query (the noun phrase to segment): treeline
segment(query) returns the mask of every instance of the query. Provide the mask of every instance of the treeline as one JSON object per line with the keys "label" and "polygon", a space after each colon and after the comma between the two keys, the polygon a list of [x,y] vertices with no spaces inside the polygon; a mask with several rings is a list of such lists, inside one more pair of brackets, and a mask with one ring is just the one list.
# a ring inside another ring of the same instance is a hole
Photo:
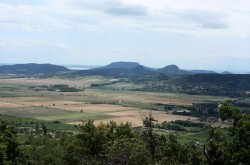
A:
{"label": "treeline", "polygon": [[185,127],[196,127],[201,128],[207,126],[203,123],[200,123],[188,121],[178,120],[174,121],[171,121],[171,123],[172,123],[184,126]]}
{"label": "treeline", "polygon": [[120,81],[110,81],[112,82],[98,83],[93,83],[89,86],[92,87],[99,87],[109,85],[115,84],[119,82]]}
{"label": "treeline", "polygon": [[157,121],[152,117],[146,117],[143,121],[144,126],[149,127],[162,129],[166,130],[181,131],[190,131],[190,128],[202,129],[207,129],[211,127],[203,123],[194,122],[186,120],[186,121],[181,120],[171,121],[169,122],[165,121],[160,123]]}
{"label": "treeline", "polygon": [[187,110],[189,111],[180,111],[182,112],[174,111],[173,114],[175,115],[179,115],[190,116],[199,117],[200,119],[204,119],[213,117],[215,118],[219,118],[219,114],[218,103],[192,103],[194,104],[190,107],[187,107]]}
{"label": "treeline", "polygon": [[142,84],[145,86],[141,89],[137,89],[137,90],[157,92],[168,92],[183,93],[195,95],[203,95],[224,96],[237,97],[242,96],[246,96],[246,92],[250,90],[250,75],[234,74],[193,74],[195,75],[172,76],[168,76],[168,77],[160,75],[151,79],[143,79],[143,77],[137,78],[131,78],[131,82]]}
{"label": "treeline", "polygon": [[[249,147],[250,143],[249,135],[250,129],[250,116],[241,115],[240,110],[225,103],[220,107],[220,116],[223,121],[227,120],[233,123],[230,129],[218,128],[212,128],[209,132],[209,138],[205,144],[200,143],[194,140],[184,143],[180,143],[177,136],[173,134],[156,134],[152,126],[153,119],[152,115],[148,118],[148,122],[143,129],[133,129],[129,123],[123,124],[117,124],[113,122],[105,124],[94,125],[93,121],[88,121],[79,126],[78,132],[70,135],[66,132],[60,132],[54,136],[42,135],[29,136],[24,142],[18,138],[16,129],[7,123],[1,122],[0,127],[0,164],[6,165],[13,164],[25,164],[29,165],[44,164],[63,164],[67,165],[94,164],[127,164],[131,165],[144,164],[186,164],[233,165],[238,164],[247,165],[250,161],[250,151]],[[176,121],[174,124],[189,126],[194,123]]]}
{"label": "treeline", "polygon": [[69,85],[63,84],[57,84],[53,85],[44,85],[34,86],[30,86],[29,89],[36,91],[52,91],[67,92],[75,92],[84,91],[84,89],[74,88],[76,87],[70,87]]}

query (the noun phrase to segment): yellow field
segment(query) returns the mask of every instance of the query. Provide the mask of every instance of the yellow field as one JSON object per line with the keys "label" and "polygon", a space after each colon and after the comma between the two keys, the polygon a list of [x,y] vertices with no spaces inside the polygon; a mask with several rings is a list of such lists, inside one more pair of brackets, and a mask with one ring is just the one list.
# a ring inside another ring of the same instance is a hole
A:
{"label": "yellow field", "polygon": [[168,104],[182,106],[192,106],[193,103],[195,103],[190,100],[180,100],[168,98],[167,99],[157,98],[159,99],[155,99],[143,101],[143,102],[154,103]]}
{"label": "yellow field", "polygon": [[[142,126],[142,117],[148,116],[149,113],[152,113],[153,117],[160,122],[166,121],[196,119],[191,117],[167,114],[166,112],[160,111],[153,111],[145,110],[137,108],[120,106],[121,105],[98,104],[92,104],[81,102],[70,101],[60,100],[52,100],[48,98],[26,97],[19,97],[15,98],[0,98],[0,113],[2,108],[7,108],[23,107],[28,109],[32,107],[45,107],[50,109],[48,110],[57,112],[59,110],[67,111],[72,112],[77,112],[80,114],[81,112],[91,114],[96,114],[108,116],[103,119],[96,119],[95,123],[105,122],[104,123],[108,122],[112,120],[118,123],[123,123],[130,122],[134,126]],[[66,123],[73,124],[78,124],[82,122],[82,119],[71,119],[73,120]]]}
{"label": "yellow field", "polygon": [[[159,122],[163,122],[166,121],[168,122],[178,120],[196,120],[196,118],[195,117],[191,117],[185,116],[175,115],[167,114],[161,111],[157,111],[139,110],[135,110],[131,111],[127,111],[115,112],[108,113],[106,114],[112,116],[108,119],[95,120],[95,124],[98,124],[102,122],[105,123],[107,123],[112,120],[118,123],[123,123],[130,122],[134,127],[141,126],[143,125],[142,118],[148,116],[150,112],[154,118],[155,119]],[[68,122],[68,124],[81,124],[81,121],[75,121],[73,122]]]}
{"label": "yellow field", "polygon": [[18,107],[21,105],[12,103],[6,102],[0,102],[0,108],[14,107]]}
{"label": "yellow field", "polygon": [[25,84],[42,85],[48,85],[53,84],[51,85],[58,84],[67,84],[71,86],[75,86],[80,87],[88,86],[92,83],[100,82],[106,79],[102,78],[104,77],[98,76],[90,76],[86,78],[74,79],[69,79],[51,78],[44,79],[34,78],[24,78],[6,79],[0,79],[0,83],[6,83],[21,84]]}
{"label": "yellow field", "polygon": [[51,108],[60,109],[71,111],[81,111],[91,113],[92,111],[92,113],[96,112],[97,113],[101,112],[103,113],[112,112],[116,112],[132,110],[138,110],[138,109],[130,107],[125,107],[117,105],[99,104],[92,104],[76,103],[78,104],[70,105],[71,104],[65,105],[54,106]]}
{"label": "yellow field", "polygon": [[[77,124],[84,120],[92,119],[96,121],[94,123],[107,122],[111,120],[121,123],[130,122],[134,126],[142,126],[142,116],[147,116],[152,108],[162,108],[157,111],[151,111],[154,118],[160,122],[178,120],[196,120],[196,118],[185,116],[167,114],[163,107],[161,107],[155,103],[157,103],[181,106],[180,111],[186,110],[184,106],[190,106],[195,102],[218,101],[222,101],[228,99],[224,97],[201,96],[167,93],[142,92],[129,90],[121,91],[111,90],[114,88],[133,88],[133,83],[121,83],[109,85],[103,89],[98,89],[88,88],[91,83],[105,82],[112,81],[111,79],[105,78],[98,76],[90,76],[90,77],[70,79],[50,78],[46,79],[30,78],[4,79],[0,79],[0,114],[11,115],[25,117],[33,117],[39,119],[52,121],[57,120],[67,123],[73,124]],[[86,87],[86,90],[82,92],[64,92],[64,93],[49,91],[34,91],[27,88],[32,85],[48,85],[50,84],[66,84],[71,86]],[[11,97],[7,96],[11,93]],[[8,91],[5,89],[11,89]]]}

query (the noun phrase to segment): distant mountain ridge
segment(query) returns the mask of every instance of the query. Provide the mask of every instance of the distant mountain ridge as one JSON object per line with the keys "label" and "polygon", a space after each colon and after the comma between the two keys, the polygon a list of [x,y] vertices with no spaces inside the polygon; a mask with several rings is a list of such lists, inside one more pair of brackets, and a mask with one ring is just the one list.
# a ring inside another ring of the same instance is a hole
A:
{"label": "distant mountain ridge", "polygon": [[228,71],[223,71],[225,72],[221,72],[221,74],[234,74]]}
{"label": "distant mountain ridge", "polygon": [[114,62],[105,66],[91,69],[83,71],[76,72],[76,74],[98,75],[109,76],[116,76],[120,77],[131,76],[152,75],[164,74],[167,75],[183,75],[202,74],[218,74],[217,72],[211,71],[201,70],[197,70],[189,71],[180,69],[179,67],[173,64],[171,65],[166,66],[162,68],[156,69],[150,68],[142,65],[137,62],[125,62],[122,61],[118,62]]}
{"label": "distant mountain ridge", "polygon": [[188,71],[182,70],[177,66],[173,64],[172,65],[164,66],[166,67],[157,70],[157,72],[166,74],[175,75],[183,75],[192,74],[192,73]]}
{"label": "distant mountain ridge", "polygon": [[173,64],[171,65],[166,66],[162,68],[156,69],[144,66],[137,62],[127,62],[122,61],[118,62],[114,62],[105,66],[94,68],[87,69],[89,68],[75,70],[70,69],[63,66],[54,65],[50,64],[40,64],[32,63],[24,64],[6,65],[0,66],[0,74],[22,74],[26,75],[43,74],[49,74],[66,73],[70,72],[70,74],[77,75],[94,75],[113,76],[118,77],[143,76],[147,75],[152,76],[156,76],[160,74],[163,75],[183,75],[206,74],[232,74],[234,73],[226,72],[218,73],[214,71],[200,70],[184,70]]}
{"label": "distant mountain ridge", "polygon": [[42,74],[55,74],[57,73],[70,71],[71,70],[66,68],[66,67],[55,65],[49,64],[45,64],[27,63],[29,64],[24,64],[6,65],[0,66],[0,74],[23,74],[27,75]]}
{"label": "distant mountain ridge", "polygon": [[216,74],[218,73],[214,71],[204,70],[191,70],[192,73],[203,74]]}
{"label": "distant mountain ridge", "polygon": [[103,67],[98,68],[100,69],[104,69],[119,68],[127,68],[127,69],[139,66],[141,65],[137,62],[126,62],[120,61],[122,62],[114,62],[110,64]]}

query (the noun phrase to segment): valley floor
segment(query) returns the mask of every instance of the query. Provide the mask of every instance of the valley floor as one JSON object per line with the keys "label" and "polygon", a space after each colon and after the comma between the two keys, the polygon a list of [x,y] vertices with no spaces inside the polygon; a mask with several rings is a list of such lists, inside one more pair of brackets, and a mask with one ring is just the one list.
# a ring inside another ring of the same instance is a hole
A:
{"label": "valley floor", "polygon": [[[188,120],[197,121],[196,117],[185,116],[181,115],[172,115],[172,110],[167,111],[164,109],[164,105],[171,105],[176,106],[174,110],[185,111],[187,106],[192,106],[193,103],[204,102],[221,102],[230,98],[225,97],[205,96],[199,96],[182,94],[162,93],[131,91],[132,88],[139,87],[134,84],[128,83],[118,83],[104,86],[103,88],[98,88],[90,87],[92,83],[103,83],[112,81],[114,80],[98,76],[92,76],[90,77],[69,79],[61,78],[49,78],[45,79],[31,78],[7,79],[0,79],[0,114],[28,118],[33,118],[48,121],[58,121],[71,124],[78,124],[86,120],[95,120],[96,123],[105,122],[112,120],[118,122],[131,122],[134,127],[142,126],[142,117],[146,117],[150,112],[158,122],[181,120]],[[35,91],[29,88],[32,86],[50,85],[53,84],[66,84],[73,87],[80,88],[84,88],[85,90],[81,92]]]}

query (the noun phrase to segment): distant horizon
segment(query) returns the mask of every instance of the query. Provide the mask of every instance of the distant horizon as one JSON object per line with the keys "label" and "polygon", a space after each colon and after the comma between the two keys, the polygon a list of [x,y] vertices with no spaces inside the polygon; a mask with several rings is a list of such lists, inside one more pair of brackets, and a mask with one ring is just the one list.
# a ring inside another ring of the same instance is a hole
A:
{"label": "distant horizon", "polygon": [[[110,64],[114,62],[112,62],[105,64],[100,65],[92,64],[64,64],[48,63],[44,63],[30,62],[27,62],[23,63],[0,63],[0,66],[5,65],[25,64],[33,63],[38,64],[47,64],[63,66],[69,69],[76,70],[80,70],[80,68],[89,69],[105,66]],[[177,64],[167,64],[164,66],[159,66],[157,67],[153,66],[145,65],[139,62],[138,63],[141,65],[155,69],[163,68],[163,67],[171,65],[175,65],[179,67],[181,69],[189,71],[199,70],[214,71],[219,73],[228,71],[229,72],[236,74],[250,74],[250,70],[225,70],[215,69],[197,68],[183,68]],[[136,62],[138,61],[113,61],[116,62]]]}
{"label": "distant horizon", "polygon": [[197,2],[197,0],[170,0],[164,1],[146,0],[55,0],[10,0],[2,0],[0,3],[0,55],[1,63],[46,63],[74,65],[82,64],[87,65],[105,65],[114,61],[136,61],[146,66],[157,67],[163,67],[168,64],[175,64],[184,69],[194,69],[242,72],[250,72],[249,68],[250,58],[250,0],[244,0],[237,1],[233,0],[207,1]]}

